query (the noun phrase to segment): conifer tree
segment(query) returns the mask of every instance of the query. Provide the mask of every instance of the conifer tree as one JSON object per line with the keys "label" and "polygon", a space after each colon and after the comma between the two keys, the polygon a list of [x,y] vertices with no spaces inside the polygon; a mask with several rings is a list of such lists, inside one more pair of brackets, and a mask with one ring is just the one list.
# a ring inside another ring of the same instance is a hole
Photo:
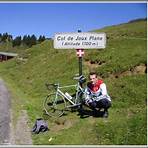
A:
{"label": "conifer tree", "polygon": [[14,47],[15,46],[20,46],[22,41],[21,40],[21,36],[17,36],[12,42],[12,46]]}
{"label": "conifer tree", "polygon": [[45,36],[40,35],[38,41],[40,43],[44,41],[45,41],[46,37],[45,39]]}

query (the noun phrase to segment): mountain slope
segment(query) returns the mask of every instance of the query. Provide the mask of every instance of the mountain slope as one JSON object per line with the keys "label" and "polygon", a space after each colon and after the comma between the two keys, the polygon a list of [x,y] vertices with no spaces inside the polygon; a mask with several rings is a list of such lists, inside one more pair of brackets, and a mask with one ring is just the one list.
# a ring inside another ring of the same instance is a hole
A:
{"label": "mountain slope", "polygon": [[[113,75],[120,74],[124,72],[130,71],[135,67],[142,64],[146,66],[147,62],[146,31],[146,21],[139,21],[130,23],[107,27],[100,30],[94,30],[97,32],[105,32],[107,35],[107,47],[103,50],[85,50],[85,54],[83,60],[83,73],[87,76],[90,70],[96,70],[104,80],[107,85],[108,91],[112,99],[112,106],[110,109],[110,115],[108,119],[104,120],[101,118],[97,118],[89,117],[84,119],[80,119],[76,112],[67,114],[67,115],[58,119],[58,121],[43,115],[42,106],[43,100],[47,93],[48,92],[44,84],[47,82],[53,83],[58,82],[62,85],[66,85],[76,83],[72,78],[78,71],[78,60],[75,50],[61,50],[53,49],[53,41],[46,41],[39,45],[34,46],[21,52],[17,58],[10,60],[6,62],[0,63],[0,75],[7,83],[10,89],[13,93],[12,107],[16,117],[20,110],[27,110],[30,118],[30,128],[33,124],[33,123],[37,117],[43,117],[48,120],[50,131],[42,135],[33,135],[34,144],[67,144],[108,145],[106,144],[115,145],[115,144],[122,145],[128,145],[132,144],[137,145],[139,144],[146,145],[146,90],[147,83],[146,78],[146,70],[141,74],[136,73],[135,75],[125,75],[122,77],[110,77]],[[50,142],[48,141],[50,137],[54,139]]]}

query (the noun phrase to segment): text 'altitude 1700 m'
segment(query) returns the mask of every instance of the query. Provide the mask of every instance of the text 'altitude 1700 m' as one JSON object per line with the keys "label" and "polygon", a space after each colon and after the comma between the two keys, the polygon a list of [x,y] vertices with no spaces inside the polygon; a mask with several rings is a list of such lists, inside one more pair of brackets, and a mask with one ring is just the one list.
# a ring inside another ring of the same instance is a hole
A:
{"label": "text 'altitude 1700 m'", "polygon": [[54,48],[57,49],[82,49],[80,48],[85,49],[98,49],[105,48],[106,46],[106,34],[104,33],[94,33],[90,32],[89,34],[89,32],[85,33],[84,32],[82,33],[59,33],[55,34],[54,39]]}

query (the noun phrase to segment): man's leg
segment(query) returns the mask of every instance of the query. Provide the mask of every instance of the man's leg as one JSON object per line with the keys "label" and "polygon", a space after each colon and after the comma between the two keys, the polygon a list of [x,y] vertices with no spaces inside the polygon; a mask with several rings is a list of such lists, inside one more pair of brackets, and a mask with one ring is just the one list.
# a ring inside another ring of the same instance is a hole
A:
{"label": "man's leg", "polygon": [[96,101],[91,102],[89,103],[89,107],[93,110],[95,110],[97,104]]}
{"label": "man's leg", "polygon": [[101,109],[102,107],[104,110],[103,118],[104,117],[108,117],[108,108],[111,107],[111,102],[107,99],[102,99],[98,101],[97,100],[97,104],[96,107]]}

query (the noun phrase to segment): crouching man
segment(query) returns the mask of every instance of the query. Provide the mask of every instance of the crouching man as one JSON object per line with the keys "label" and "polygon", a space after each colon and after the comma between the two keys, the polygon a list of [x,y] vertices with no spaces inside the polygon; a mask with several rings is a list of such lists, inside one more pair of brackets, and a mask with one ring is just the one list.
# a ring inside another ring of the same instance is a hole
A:
{"label": "crouching man", "polygon": [[99,112],[102,108],[103,110],[103,117],[107,118],[108,116],[108,108],[111,107],[111,99],[107,92],[106,85],[103,81],[104,80],[98,79],[97,73],[93,72],[89,74],[90,83],[89,81],[87,84],[87,86],[85,90],[85,104],[89,106],[91,109],[95,111],[95,113]]}

